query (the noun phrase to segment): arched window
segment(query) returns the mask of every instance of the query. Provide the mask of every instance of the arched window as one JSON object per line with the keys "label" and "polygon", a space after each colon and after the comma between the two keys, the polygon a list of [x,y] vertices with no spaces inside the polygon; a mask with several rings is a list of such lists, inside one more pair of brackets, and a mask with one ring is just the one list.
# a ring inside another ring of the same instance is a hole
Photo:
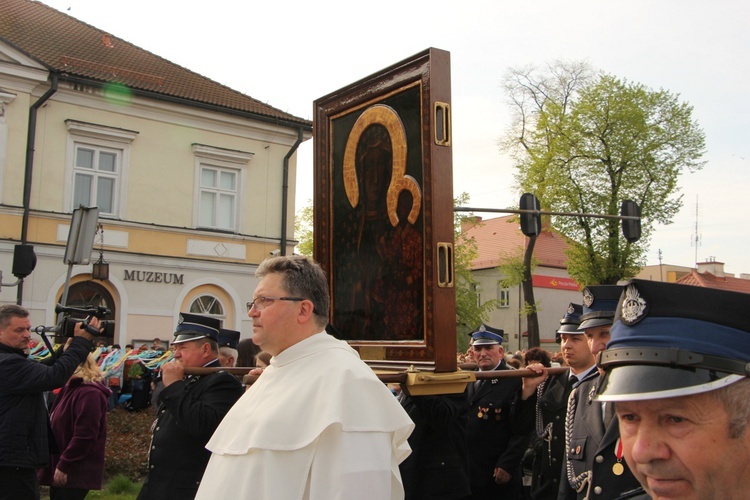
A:
{"label": "arched window", "polygon": [[194,300],[190,306],[190,312],[192,313],[213,316],[223,320],[225,316],[224,308],[218,298],[211,295],[201,295]]}

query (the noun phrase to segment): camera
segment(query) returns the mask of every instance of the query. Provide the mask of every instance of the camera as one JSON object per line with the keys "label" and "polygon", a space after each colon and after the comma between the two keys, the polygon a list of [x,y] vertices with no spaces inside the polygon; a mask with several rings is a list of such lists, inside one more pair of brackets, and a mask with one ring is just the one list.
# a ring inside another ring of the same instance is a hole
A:
{"label": "camera", "polygon": [[[102,306],[85,308],[69,307],[58,304],[55,308],[55,314],[63,314],[63,315],[56,329],[56,340],[63,339],[74,336],[75,325],[82,322],[86,330],[94,336],[112,338],[114,337],[114,328],[115,322],[112,320],[104,320],[106,316],[112,314],[108,308]],[[95,317],[101,320],[101,326],[104,331],[99,331],[89,325],[89,318]],[[81,316],[83,317],[76,317],[72,315]]]}

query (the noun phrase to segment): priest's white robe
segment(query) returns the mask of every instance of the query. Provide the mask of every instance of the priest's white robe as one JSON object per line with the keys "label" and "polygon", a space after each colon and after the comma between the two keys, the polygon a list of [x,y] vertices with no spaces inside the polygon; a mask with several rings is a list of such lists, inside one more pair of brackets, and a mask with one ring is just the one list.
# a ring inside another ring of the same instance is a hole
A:
{"label": "priest's white robe", "polygon": [[347,343],[321,332],[287,349],[274,358],[257,381],[229,411],[206,446],[212,453],[196,498],[205,500],[226,499],[365,499],[403,499],[404,493],[398,466],[411,452],[406,440],[415,426],[390,391]]}

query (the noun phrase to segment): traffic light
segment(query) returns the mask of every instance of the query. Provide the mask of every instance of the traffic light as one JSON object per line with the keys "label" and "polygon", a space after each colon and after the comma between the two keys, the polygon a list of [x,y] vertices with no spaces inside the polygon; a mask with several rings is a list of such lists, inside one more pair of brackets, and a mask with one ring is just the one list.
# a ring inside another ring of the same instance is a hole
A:
{"label": "traffic light", "polygon": [[[530,237],[539,235],[541,230],[541,214],[524,213],[520,213],[520,220],[521,230],[523,234]],[[524,193],[520,199],[520,210],[531,210],[540,211],[540,204],[538,198],[534,195],[530,193]]]}
{"label": "traffic light", "polygon": [[638,217],[638,219],[622,219],[622,231],[624,236],[629,243],[633,243],[639,240],[641,236],[641,214],[640,207],[634,201],[628,200],[624,200],[621,205],[621,210],[620,215],[623,216]]}

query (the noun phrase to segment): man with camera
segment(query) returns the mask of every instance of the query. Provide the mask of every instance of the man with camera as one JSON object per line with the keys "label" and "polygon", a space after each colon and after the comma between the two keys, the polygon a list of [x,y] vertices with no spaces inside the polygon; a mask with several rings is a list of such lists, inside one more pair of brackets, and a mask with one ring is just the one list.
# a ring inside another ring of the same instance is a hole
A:
{"label": "man with camera", "polygon": [[[30,360],[26,354],[31,336],[31,324],[28,310],[20,306],[10,304],[0,306],[0,485],[0,500],[37,500],[40,495],[36,469],[47,465],[49,458],[49,448],[54,442],[48,434],[49,421],[43,397],[43,393],[63,386],[93,348],[93,335],[87,331],[82,323],[77,324],[71,341],[63,353],[48,365]],[[98,318],[92,318],[88,327],[98,331],[100,325]]]}

